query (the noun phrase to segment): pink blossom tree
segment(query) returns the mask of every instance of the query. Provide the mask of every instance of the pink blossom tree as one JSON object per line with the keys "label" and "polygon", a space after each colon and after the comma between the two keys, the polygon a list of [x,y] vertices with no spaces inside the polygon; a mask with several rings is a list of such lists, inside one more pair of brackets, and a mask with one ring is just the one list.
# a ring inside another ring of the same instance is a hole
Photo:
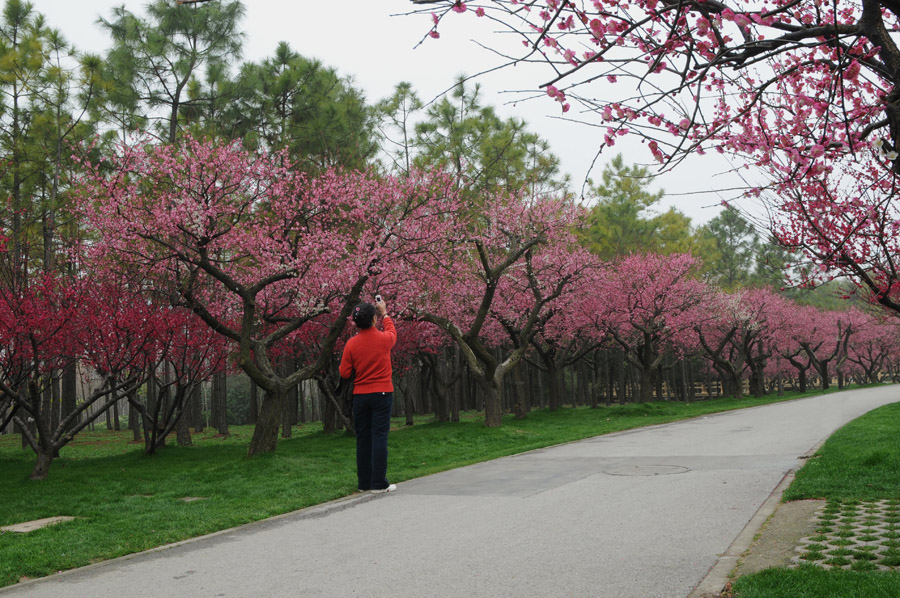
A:
{"label": "pink blossom tree", "polygon": [[[506,36],[481,41],[512,63],[543,63],[545,75],[537,83],[569,118],[582,120],[605,131],[600,149],[613,145],[624,135],[637,136],[663,168],[674,166],[689,155],[716,152],[730,155],[761,173],[765,184],[747,193],[762,196],[775,213],[773,231],[781,242],[800,251],[827,275],[849,274],[877,302],[895,312],[900,311],[900,276],[898,272],[898,174],[900,170],[900,49],[894,32],[898,26],[897,10],[886,0],[825,5],[817,0],[778,0],[766,3],[744,3],[721,0],[602,2],[495,0],[467,4],[451,0],[411,0],[432,14],[431,35],[436,38],[441,20],[462,13],[490,19]],[[518,48],[503,43],[511,39],[522,43]]]}
{"label": "pink blossom tree", "polygon": [[880,383],[886,360],[892,355],[900,351],[900,337],[895,323],[873,315],[860,312],[857,317],[857,328],[852,337],[852,342],[848,343],[847,361],[857,367],[866,383],[875,384]]}
{"label": "pink blossom tree", "polygon": [[702,308],[710,289],[694,277],[699,263],[688,254],[674,254],[667,256],[652,254],[634,254],[624,258],[613,265],[594,297],[593,305],[587,302],[583,306],[591,311],[593,327],[606,333],[625,351],[626,359],[639,371],[640,379],[639,402],[649,402],[652,398],[654,373],[661,364],[666,350],[680,351],[694,344],[693,326],[705,318]]}
{"label": "pink blossom tree", "polygon": [[743,396],[743,378],[749,375],[751,392],[756,396],[762,396],[765,392],[764,378],[768,359],[774,355],[775,346],[774,341],[780,326],[785,323],[779,316],[787,300],[770,290],[763,288],[742,290],[732,293],[719,292],[706,307],[712,317],[703,323],[697,323],[694,327],[705,355],[722,375],[731,394],[737,399]]}
{"label": "pink blossom tree", "polygon": [[[562,346],[561,337],[573,340],[579,336],[572,326],[578,320],[573,317],[572,308],[579,298],[590,291],[589,285],[598,279],[596,275],[603,266],[595,255],[577,246],[572,237],[546,246],[531,256],[526,255],[525,276],[510,276],[504,279],[501,289],[502,299],[493,310],[494,316],[506,332],[513,347],[530,344],[538,353],[551,379],[549,404],[552,410],[561,406],[562,365],[574,363],[585,354],[590,346],[596,347],[597,343],[581,344],[580,351],[575,350],[575,344],[567,346],[572,353],[563,356],[558,350]],[[524,418],[526,413],[520,396],[513,408],[518,419]],[[539,334],[544,343],[534,342]]]}
{"label": "pink blossom tree", "polygon": [[[460,349],[485,398],[485,426],[498,428],[502,423],[501,387],[504,378],[522,359],[543,315],[570,284],[574,284],[588,267],[576,245],[571,229],[584,217],[583,211],[567,199],[558,200],[544,199],[526,201],[516,196],[498,196],[485,203],[482,214],[467,212],[460,215],[467,221],[460,237],[448,245],[443,253],[424,254],[413,270],[427,277],[414,295],[408,295],[411,317],[434,324],[453,339]],[[493,351],[504,340],[511,342],[511,349],[498,354]]]}
{"label": "pink blossom tree", "polygon": [[802,393],[806,390],[807,373],[811,366],[805,352],[799,344],[795,332],[804,328],[807,324],[805,307],[799,305],[781,294],[764,289],[756,289],[764,293],[765,300],[764,331],[761,342],[767,355],[762,372],[764,376],[774,381],[778,385],[779,393],[783,392],[784,380],[798,381]]}
{"label": "pink blossom tree", "polygon": [[851,336],[856,330],[856,318],[847,312],[818,311],[818,313],[813,312],[809,327],[796,332],[798,342],[808,357],[811,365],[820,378],[823,389],[829,389],[831,382],[831,378],[841,367],[847,356],[847,349]]}
{"label": "pink blossom tree", "polygon": [[[313,378],[331,361],[335,344],[346,325],[347,318],[374,274],[384,276],[414,252],[425,251],[446,236],[446,215],[456,210],[449,183],[443,176],[414,174],[403,179],[379,178],[365,174],[328,172],[312,180],[291,167],[283,154],[250,154],[237,143],[226,145],[187,139],[178,147],[123,147],[103,165],[86,165],[79,192],[83,216],[101,235],[93,258],[110,269],[138,272],[177,304],[187,307],[232,344],[238,365],[266,392],[248,454],[275,451],[283,398],[300,381]],[[272,359],[272,352],[292,335],[325,317],[319,349],[309,360],[285,374]]]}
{"label": "pink blossom tree", "polygon": [[550,411],[555,410],[562,406],[563,376],[564,368],[574,365],[594,352],[606,341],[607,334],[593,325],[593,310],[597,308],[595,296],[604,283],[607,270],[601,262],[595,261],[593,266],[553,304],[542,319],[531,342],[542,370],[546,372],[550,380],[548,403]]}

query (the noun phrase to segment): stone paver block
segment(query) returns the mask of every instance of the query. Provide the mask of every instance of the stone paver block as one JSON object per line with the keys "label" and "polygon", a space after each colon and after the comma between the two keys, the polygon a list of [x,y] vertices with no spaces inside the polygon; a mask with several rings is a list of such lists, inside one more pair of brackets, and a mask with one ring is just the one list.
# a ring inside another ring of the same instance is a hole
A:
{"label": "stone paver block", "polygon": [[5,531],[19,533],[26,533],[52,525],[67,521],[70,521],[76,519],[74,517],[66,516],[59,516],[55,517],[51,517],[2,527],[0,527],[0,531]]}

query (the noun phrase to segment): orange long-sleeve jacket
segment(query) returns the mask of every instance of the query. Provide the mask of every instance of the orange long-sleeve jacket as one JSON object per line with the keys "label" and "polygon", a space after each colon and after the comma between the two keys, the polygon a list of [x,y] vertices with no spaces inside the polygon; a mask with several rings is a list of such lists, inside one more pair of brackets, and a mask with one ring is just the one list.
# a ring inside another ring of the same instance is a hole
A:
{"label": "orange long-sleeve jacket", "polygon": [[355,374],[353,394],[364,394],[378,392],[393,392],[391,359],[390,353],[397,340],[396,330],[390,316],[384,316],[382,320],[383,332],[374,327],[362,329],[345,344],[339,369],[340,376],[346,379]]}

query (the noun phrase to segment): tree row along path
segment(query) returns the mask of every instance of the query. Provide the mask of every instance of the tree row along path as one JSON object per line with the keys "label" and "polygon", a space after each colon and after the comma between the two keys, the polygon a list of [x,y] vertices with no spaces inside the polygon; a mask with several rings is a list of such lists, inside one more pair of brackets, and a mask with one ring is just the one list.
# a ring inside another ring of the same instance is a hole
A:
{"label": "tree row along path", "polygon": [[844,424],[873,409],[900,399],[896,386],[884,386],[742,410],[604,436],[475,465],[399,484],[398,492],[387,495],[361,495],[169,547],[1,590],[2,597],[58,598],[89,595],[95,598],[162,595],[304,597],[351,596],[537,596],[614,596],[620,598],[685,598],[727,549],[787,473],[800,464],[799,459]]}

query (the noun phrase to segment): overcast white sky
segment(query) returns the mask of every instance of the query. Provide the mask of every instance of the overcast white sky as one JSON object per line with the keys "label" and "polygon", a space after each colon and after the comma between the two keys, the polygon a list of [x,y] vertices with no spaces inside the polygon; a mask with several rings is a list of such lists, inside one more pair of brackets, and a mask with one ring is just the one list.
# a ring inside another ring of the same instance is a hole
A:
{"label": "overcast white sky", "polygon": [[[498,58],[475,44],[473,38],[486,39],[492,32],[488,20],[452,13],[440,24],[441,39],[427,39],[420,47],[413,49],[430,30],[431,20],[427,15],[397,16],[414,8],[409,0],[342,0],[335,2],[304,0],[245,0],[246,14],[242,29],[247,33],[243,59],[257,61],[273,54],[278,42],[285,41],[304,56],[317,58],[343,75],[351,76],[358,87],[364,90],[370,103],[390,95],[398,82],[409,81],[425,102],[443,93],[459,74],[473,75],[499,62]],[[591,128],[559,120],[559,104],[545,97],[525,101],[509,91],[535,90],[542,81],[539,74],[518,67],[480,77],[484,102],[496,106],[503,115],[526,119],[530,130],[547,139],[573,181],[573,190],[579,193],[598,146]],[[731,199],[734,194],[708,192],[740,184],[732,177],[712,177],[726,166],[710,155],[657,178],[654,188],[663,188],[667,194],[660,207],[666,210],[671,204],[700,224],[716,216],[721,199]],[[95,24],[100,15],[109,16],[113,6],[124,5],[133,12],[141,12],[147,0],[32,0],[34,7],[80,51],[103,52],[108,45],[106,33]],[[625,155],[626,163],[646,163],[650,157],[636,145],[616,145]],[[614,154],[603,154],[592,176],[599,181],[602,167]]]}

